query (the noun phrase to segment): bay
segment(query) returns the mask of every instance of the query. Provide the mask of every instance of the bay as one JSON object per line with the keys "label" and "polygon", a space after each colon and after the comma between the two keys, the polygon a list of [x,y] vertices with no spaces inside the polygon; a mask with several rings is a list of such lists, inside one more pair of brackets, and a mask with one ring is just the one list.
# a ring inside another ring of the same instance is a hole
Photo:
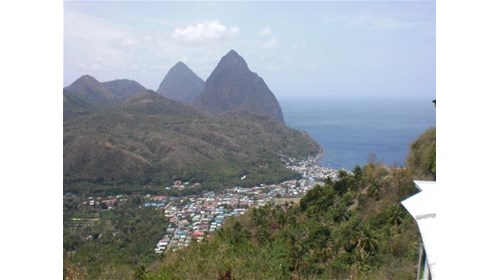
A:
{"label": "bay", "polygon": [[411,144],[427,129],[436,125],[436,111],[431,99],[421,98],[387,98],[335,97],[331,98],[311,97],[288,97],[279,100],[282,108],[286,123],[289,127],[304,131],[320,144],[324,151],[320,164],[326,167],[337,169],[343,168],[351,170],[356,164],[362,166],[368,162],[375,154],[376,160],[390,166],[403,166],[405,162]]}

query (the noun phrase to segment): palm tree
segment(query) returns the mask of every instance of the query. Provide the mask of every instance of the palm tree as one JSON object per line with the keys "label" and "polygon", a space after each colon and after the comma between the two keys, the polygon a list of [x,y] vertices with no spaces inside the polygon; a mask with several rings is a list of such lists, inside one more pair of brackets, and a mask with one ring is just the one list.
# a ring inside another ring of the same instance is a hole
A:
{"label": "palm tree", "polygon": [[377,249],[378,241],[375,236],[375,235],[371,229],[364,227],[357,231],[353,237],[354,237],[354,242],[356,249],[361,249],[366,252],[368,253],[373,252]]}
{"label": "palm tree", "polygon": [[368,195],[372,197],[378,198],[380,194],[381,189],[380,182],[379,184],[378,180],[373,180],[372,184],[371,185],[368,189]]}
{"label": "palm tree", "polygon": [[388,222],[393,225],[396,226],[400,225],[403,222],[404,216],[405,213],[402,210],[399,204],[394,204],[390,206],[389,207],[389,217]]}

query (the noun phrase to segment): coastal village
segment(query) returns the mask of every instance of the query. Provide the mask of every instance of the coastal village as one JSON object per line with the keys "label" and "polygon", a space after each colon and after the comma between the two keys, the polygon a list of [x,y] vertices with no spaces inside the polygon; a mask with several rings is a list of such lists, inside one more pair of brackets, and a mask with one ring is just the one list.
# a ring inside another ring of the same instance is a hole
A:
{"label": "coastal village", "polygon": [[[222,226],[225,220],[230,217],[234,217],[244,214],[249,208],[263,206],[269,203],[277,203],[295,198],[300,198],[315,185],[327,177],[334,179],[337,174],[335,170],[316,165],[317,158],[309,158],[301,161],[293,158],[289,158],[284,161],[287,167],[302,174],[302,179],[285,181],[280,184],[267,185],[263,184],[249,188],[244,188],[237,186],[227,189],[223,193],[207,192],[200,195],[187,197],[172,201],[164,206],[165,215],[169,222],[165,234],[158,242],[154,252],[160,253],[170,249],[175,250],[188,246],[192,242],[201,242]],[[190,184],[177,183],[174,187],[178,187]],[[162,201],[155,206],[163,206]]]}
{"label": "coastal village", "polygon": [[[294,158],[281,158],[286,167],[302,174],[302,180],[291,180],[276,184],[267,185],[263,184],[249,188],[235,186],[219,193],[213,192],[205,192],[201,194],[179,197],[175,197],[163,195],[145,195],[143,207],[152,207],[162,209],[167,220],[165,234],[158,242],[154,249],[156,253],[162,253],[169,250],[177,250],[188,246],[193,242],[201,242],[205,239],[210,238],[211,234],[221,227],[228,218],[242,215],[252,207],[259,207],[268,204],[281,204],[287,201],[298,201],[309,190],[317,184],[321,184],[324,179],[328,177],[335,179],[338,171],[317,165],[318,157],[311,157],[304,160],[298,160]],[[112,209],[116,202],[124,198],[117,196],[105,199],[89,197],[85,205],[96,207],[105,205],[108,209]],[[172,186],[165,187],[166,190],[180,188],[178,189],[197,187],[198,183],[176,181]],[[245,175],[240,179],[245,181]]]}

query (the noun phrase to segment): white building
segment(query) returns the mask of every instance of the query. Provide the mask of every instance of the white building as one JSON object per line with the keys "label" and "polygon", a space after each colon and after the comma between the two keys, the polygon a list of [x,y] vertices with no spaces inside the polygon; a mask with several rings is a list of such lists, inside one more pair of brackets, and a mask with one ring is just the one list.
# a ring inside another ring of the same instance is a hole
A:
{"label": "white building", "polygon": [[417,279],[431,279],[436,280],[436,274],[437,222],[438,222],[436,214],[437,204],[437,192],[436,190],[437,186],[435,181],[414,181],[420,192],[401,202],[417,222],[423,243],[419,256],[419,268],[417,276]]}

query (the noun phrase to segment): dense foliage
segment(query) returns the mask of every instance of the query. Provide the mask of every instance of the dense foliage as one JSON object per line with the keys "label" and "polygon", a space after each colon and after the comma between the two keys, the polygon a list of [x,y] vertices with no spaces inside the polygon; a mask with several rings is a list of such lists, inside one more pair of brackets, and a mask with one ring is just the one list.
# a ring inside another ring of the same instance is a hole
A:
{"label": "dense foliage", "polygon": [[[215,117],[200,112],[189,106],[169,100],[151,91],[119,105],[97,112],[85,114],[70,119],[64,123],[64,191],[78,192],[84,187],[91,191],[93,186],[126,186],[131,189],[145,185],[168,186],[175,180],[198,182],[213,189],[235,185],[250,186],[262,183],[277,183],[301,175],[284,168],[280,160],[281,155],[299,158],[317,154],[320,150],[319,145],[302,132],[291,129],[265,116],[258,116],[240,112],[230,112]],[[239,179],[246,174],[246,180]]]}
{"label": "dense foliage", "polygon": [[417,227],[413,219],[401,205],[400,201],[415,193],[413,179],[424,179],[435,176],[435,129],[429,129],[412,145],[407,168],[390,168],[373,162],[363,167],[356,166],[351,172],[340,171],[336,180],[327,179],[324,184],[315,186],[297,204],[271,205],[251,209],[247,214],[237,218],[230,218],[220,230],[207,241],[200,243],[193,242],[188,248],[156,255],[153,250],[155,243],[162,236],[166,222],[162,212],[151,208],[138,208],[143,202],[140,196],[133,196],[112,210],[82,207],[81,198],[74,196],[64,198],[64,279],[399,279],[414,279],[416,275],[419,240]]}
{"label": "dense foliage", "polygon": [[406,164],[408,168],[412,169],[413,174],[415,179],[426,180],[436,180],[436,128],[429,128],[412,144],[407,160]]}
{"label": "dense foliage", "polygon": [[149,264],[159,257],[152,250],[165,231],[166,220],[161,210],[150,208],[139,208],[142,201],[141,197],[130,197],[127,202],[121,202],[112,210],[82,207],[80,197],[65,198],[64,203],[64,271],[65,279],[131,279],[136,271]]}
{"label": "dense foliage", "polygon": [[409,171],[400,169],[391,169],[371,163],[362,168],[356,167],[352,173],[341,172],[338,181],[327,180],[323,186],[318,185],[311,189],[298,205],[288,204],[253,208],[247,215],[228,221],[223,228],[208,242],[192,245],[186,249],[174,252],[166,252],[165,259],[149,267],[144,276],[147,279],[229,279],[310,279],[345,279],[349,277],[363,279],[415,279],[419,239],[416,225],[412,218],[401,205],[400,201],[413,193],[415,189]]}

